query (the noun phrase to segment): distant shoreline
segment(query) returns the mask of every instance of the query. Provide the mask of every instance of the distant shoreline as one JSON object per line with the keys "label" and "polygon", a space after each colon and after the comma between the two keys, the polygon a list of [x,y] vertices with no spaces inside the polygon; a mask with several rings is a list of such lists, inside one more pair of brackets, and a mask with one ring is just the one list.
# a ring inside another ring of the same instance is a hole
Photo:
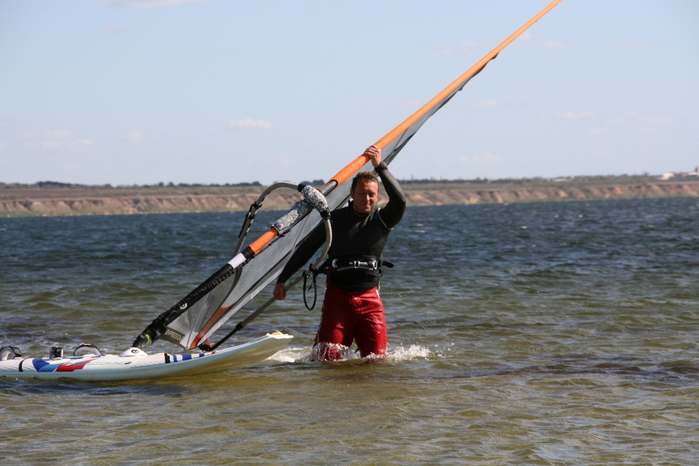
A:
{"label": "distant shoreline", "polygon": [[[246,211],[265,187],[254,183],[234,186],[209,186],[169,185],[121,187],[72,185],[56,183],[44,183],[40,185],[17,185],[0,183],[0,217],[62,216],[81,215],[113,215],[155,213],[180,213],[238,211]],[[502,180],[403,181],[402,185],[410,206],[560,201],[673,197],[699,197],[699,180],[696,176],[662,180],[640,176],[588,177],[549,180],[538,179]],[[264,208],[271,210],[287,210],[299,199],[299,194],[291,190],[276,190],[264,201]]]}

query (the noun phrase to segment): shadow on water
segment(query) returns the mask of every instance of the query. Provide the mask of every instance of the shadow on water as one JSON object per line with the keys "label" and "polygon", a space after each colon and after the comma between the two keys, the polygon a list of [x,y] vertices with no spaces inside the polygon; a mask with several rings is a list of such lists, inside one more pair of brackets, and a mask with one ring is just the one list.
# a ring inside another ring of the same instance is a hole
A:
{"label": "shadow on water", "polygon": [[154,381],[106,382],[93,382],[89,383],[64,379],[50,381],[40,380],[22,380],[0,377],[0,396],[20,396],[43,395],[49,396],[72,395],[90,396],[141,395],[179,397],[189,395],[193,389],[183,384],[178,384],[176,379],[171,378]]}
{"label": "shadow on water", "polygon": [[657,361],[626,355],[612,355],[595,357],[577,356],[571,356],[551,357],[550,361],[537,364],[523,364],[509,363],[487,364],[488,367],[474,367],[466,372],[443,378],[468,378],[513,377],[535,378],[548,377],[603,376],[616,376],[656,382],[671,383],[694,383],[699,381],[699,365],[694,361],[685,360]]}

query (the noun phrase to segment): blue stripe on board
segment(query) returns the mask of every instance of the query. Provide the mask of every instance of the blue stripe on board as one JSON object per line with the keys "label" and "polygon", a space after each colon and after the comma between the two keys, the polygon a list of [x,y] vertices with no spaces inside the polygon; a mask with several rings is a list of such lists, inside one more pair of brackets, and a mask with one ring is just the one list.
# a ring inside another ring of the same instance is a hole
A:
{"label": "blue stripe on board", "polygon": [[42,358],[35,358],[31,361],[34,367],[38,372],[51,372],[55,371],[58,365],[53,365],[46,361]]}

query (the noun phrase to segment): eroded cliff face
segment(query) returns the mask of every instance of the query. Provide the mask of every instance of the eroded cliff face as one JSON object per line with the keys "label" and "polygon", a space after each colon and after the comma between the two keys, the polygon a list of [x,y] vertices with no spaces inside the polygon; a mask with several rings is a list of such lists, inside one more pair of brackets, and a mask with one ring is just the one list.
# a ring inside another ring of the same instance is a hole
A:
{"label": "eroded cliff face", "polygon": [[[0,192],[0,216],[8,217],[15,216],[103,215],[116,214],[198,212],[229,211],[245,211],[255,201],[260,189],[252,189],[248,192],[184,193],[149,193],[147,189],[134,196],[126,187],[122,192],[119,187],[108,191],[82,188],[36,189],[17,189]],[[522,188],[504,187],[462,188],[451,186],[445,187],[438,184],[408,185],[404,187],[409,206],[557,201],[692,196],[699,196],[699,181],[689,181],[600,186],[574,186],[566,185]],[[286,210],[300,199],[300,195],[292,191],[276,191],[269,195],[264,203],[264,208],[272,210]]]}
{"label": "eroded cliff face", "polygon": [[[224,211],[235,211],[248,210],[250,205],[257,197],[256,193],[247,195],[188,195],[121,197],[56,198],[42,199],[29,199],[0,201],[0,215],[10,216],[11,214],[22,215],[91,215],[100,214],[104,215],[150,213],[201,212]],[[284,209],[287,204],[285,199],[269,199],[264,207]]]}
{"label": "eroded cliff face", "polygon": [[628,199],[635,198],[699,196],[699,183],[690,183],[617,185],[611,186],[572,186],[548,187],[489,189],[422,189],[406,191],[409,205],[443,205],[464,204],[532,202],[575,200]]}

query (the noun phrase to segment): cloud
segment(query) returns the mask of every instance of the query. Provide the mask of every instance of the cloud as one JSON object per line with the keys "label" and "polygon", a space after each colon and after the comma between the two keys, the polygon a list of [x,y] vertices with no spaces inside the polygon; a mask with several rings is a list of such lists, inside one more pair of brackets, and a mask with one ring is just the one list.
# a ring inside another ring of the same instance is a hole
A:
{"label": "cloud", "polygon": [[545,40],[544,36],[535,36],[529,32],[525,32],[515,41],[520,45],[554,51],[565,50],[571,48],[571,44],[566,41]]}
{"label": "cloud", "polygon": [[616,116],[618,117],[609,118],[605,120],[605,123],[609,125],[623,125],[627,124],[630,120],[626,117],[622,116]]}
{"label": "cloud", "polygon": [[108,4],[108,6],[119,7],[127,7],[143,9],[148,8],[167,7],[176,6],[185,3],[203,1],[210,1],[208,0],[111,0]]}
{"label": "cloud", "polygon": [[41,133],[29,132],[25,132],[17,135],[15,139],[19,146],[36,150],[78,152],[86,150],[96,144],[94,140],[78,137],[68,130],[53,130]]}
{"label": "cloud", "polygon": [[607,128],[596,128],[588,130],[587,135],[592,136],[598,136],[605,133],[612,135],[620,135],[626,137],[632,137],[636,135],[651,135],[658,134],[664,125],[672,124],[672,120],[664,116],[644,114],[640,112],[633,112],[628,114],[607,118],[603,121]]}
{"label": "cloud", "polygon": [[558,50],[565,50],[571,47],[570,43],[566,41],[545,41],[540,44],[540,47],[549,50],[557,51]]}
{"label": "cloud", "polygon": [[658,132],[658,130],[654,127],[646,127],[642,128],[638,128],[637,131],[640,134],[648,134],[650,135],[659,133]]}
{"label": "cloud", "polygon": [[665,124],[670,122],[669,118],[661,116],[650,116],[644,115],[639,112],[635,112],[628,115],[632,118],[639,123],[656,125],[661,124]]}
{"label": "cloud", "polygon": [[231,121],[228,126],[229,128],[234,129],[259,129],[266,130],[271,128],[272,124],[264,120],[254,120],[248,117],[247,119]]}
{"label": "cloud", "polygon": [[422,107],[423,103],[422,101],[418,100],[413,100],[405,102],[404,102],[398,106],[401,108],[418,108]]}
{"label": "cloud", "polygon": [[631,123],[635,123],[647,125],[660,125],[670,123],[670,119],[663,116],[645,115],[640,112],[633,112],[627,115],[622,115],[608,119],[604,122],[611,125],[625,125]]}
{"label": "cloud", "polygon": [[148,139],[139,131],[133,131],[123,136],[123,139],[134,145],[142,145],[147,143]]}
{"label": "cloud", "polygon": [[498,156],[489,152],[478,152],[480,153],[475,153],[469,156],[461,156],[460,158],[462,163],[467,164],[487,164],[498,163],[503,160]]}
{"label": "cloud", "polygon": [[501,105],[497,100],[491,99],[489,100],[482,101],[476,102],[472,102],[468,104],[467,105],[472,108],[478,109],[493,108],[498,107]]}
{"label": "cloud", "polygon": [[[446,57],[480,56],[495,45],[490,41],[476,41],[462,40],[457,46],[443,45],[441,49],[430,54],[435,57]],[[571,44],[566,41],[546,40],[545,36],[535,36],[528,32],[524,32],[514,43],[518,45],[555,51],[565,50],[571,48]]]}
{"label": "cloud", "polygon": [[613,44],[617,47],[626,48],[641,48],[654,47],[660,45],[660,42],[651,41],[640,39],[632,39],[630,40],[618,41]]}
{"label": "cloud", "polygon": [[57,149],[71,151],[78,151],[83,150],[95,144],[95,142],[91,140],[75,136],[71,131],[65,130],[45,131],[40,145],[45,149]]}
{"label": "cloud", "polygon": [[118,34],[122,33],[124,30],[124,28],[118,28],[112,25],[109,25],[102,28],[101,32],[102,32],[109,35]]}
{"label": "cloud", "polygon": [[595,113],[591,111],[580,112],[576,113],[571,111],[566,111],[557,115],[558,119],[568,120],[579,119],[584,119],[597,117]]}
{"label": "cloud", "polygon": [[604,134],[607,130],[603,128],[590,128],[586,133],[587,136],[595,137]]}
{"label": "cloud", "polygon": [[460,44],[455,47],[445,45],[439,50],[433,53],[432,56],[437,57],[473,56],[478,55],[482,48],[480,43],[473,41],[462,40]]}

